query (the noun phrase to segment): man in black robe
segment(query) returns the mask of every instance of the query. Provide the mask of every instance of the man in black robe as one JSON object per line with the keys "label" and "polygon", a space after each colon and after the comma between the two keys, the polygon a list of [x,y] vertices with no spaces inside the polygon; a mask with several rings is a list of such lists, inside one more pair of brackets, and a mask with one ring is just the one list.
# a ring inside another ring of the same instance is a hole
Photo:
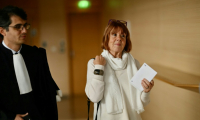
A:
{"label": "man in black robe", "polygon": [[61,97],[61,93],[58,87],[54,81],[49,70],[45,49],[41,48],[34,47],[24,44],[27,32],[31,25],[27,23],[27,16],[24,10],[20,8],[12,6],[8,6],[0,10],[0,36],[3,40],[0,44],[0,120],[27,120],[58,120],[57,106],[56,102],[56,98],[59,98],[58,93]]}

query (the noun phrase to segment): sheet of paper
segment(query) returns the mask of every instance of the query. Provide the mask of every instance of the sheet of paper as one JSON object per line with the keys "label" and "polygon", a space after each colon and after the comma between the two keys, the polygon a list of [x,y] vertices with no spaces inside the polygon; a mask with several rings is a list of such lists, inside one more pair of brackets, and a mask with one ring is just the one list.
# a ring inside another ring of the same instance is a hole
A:
{"label": "sheet of paper", "polygon": [[155,75],[158,73],[154,70],[149,66],[148,66],[145,62],[133,77],[132,77],[130,82],[131,84],[132,85],[136,88],[141,91],[143,91],[143,88],[141,84],[141,81],[145,78],[150,82],[155,76]]}

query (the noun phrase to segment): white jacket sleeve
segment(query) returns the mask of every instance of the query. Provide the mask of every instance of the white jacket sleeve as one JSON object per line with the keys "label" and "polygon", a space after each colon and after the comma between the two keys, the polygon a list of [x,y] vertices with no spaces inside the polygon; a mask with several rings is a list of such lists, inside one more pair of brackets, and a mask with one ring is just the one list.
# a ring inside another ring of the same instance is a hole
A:
{"label": "white jacket sleeve", "polygon": [[144,107],[150,103],[150,92],[147,93],[143,92],[142,92],[141,96],[141,100],[143,104]]}
{"label": "white jacket sleeve", "polygon": [[104,89],[104,85],[103,76],[101,75],[95,75],[94,72],[95,69],[99,69],[104,70],[104,66],[100,65],[94,65],[93,63],[94,59],[90,59],[92,60],[89,60],[87,68],[87,81],[86,85],[85,90],[87,96],[92,102],[96,103],[100,101],[103,97]]}

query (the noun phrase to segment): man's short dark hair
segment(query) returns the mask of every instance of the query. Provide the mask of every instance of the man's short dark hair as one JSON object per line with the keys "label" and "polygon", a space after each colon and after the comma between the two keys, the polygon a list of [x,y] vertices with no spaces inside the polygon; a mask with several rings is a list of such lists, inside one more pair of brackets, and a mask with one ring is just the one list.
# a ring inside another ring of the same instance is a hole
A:
{"label": "man's short dark hair", "polygon": [[[0,27],[1,27],[7,30],[8,32],[8,27],[11,23],[12,22],[10,18],[15,15],[20,17],[21,19],[26,20],[27,20],[27,16],[26,12],[22,9],[15,6],[7,6],[2,9],[0,9]],[[3,35],[0,34],[0,37],[3,38]]]}

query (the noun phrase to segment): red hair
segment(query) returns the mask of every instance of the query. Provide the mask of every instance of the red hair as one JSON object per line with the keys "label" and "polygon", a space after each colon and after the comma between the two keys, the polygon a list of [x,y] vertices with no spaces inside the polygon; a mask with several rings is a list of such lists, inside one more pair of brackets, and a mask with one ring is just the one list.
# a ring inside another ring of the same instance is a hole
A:
{"label": "red hair", "polygon": [[110,33],[113,29],[117,29],[119,28],[123,31],[121,32],[126,34],[126,43],[124,49],[126,52],[130,52],[132,48],[132,44],[130,38],[130,34],[127,28],[124,24],[119,21],[111,21],[111,22],[106,28],[104,32],[103,38],[101,46],[102,50],[103,49],[109,50],[108,44],[110,35]]}

